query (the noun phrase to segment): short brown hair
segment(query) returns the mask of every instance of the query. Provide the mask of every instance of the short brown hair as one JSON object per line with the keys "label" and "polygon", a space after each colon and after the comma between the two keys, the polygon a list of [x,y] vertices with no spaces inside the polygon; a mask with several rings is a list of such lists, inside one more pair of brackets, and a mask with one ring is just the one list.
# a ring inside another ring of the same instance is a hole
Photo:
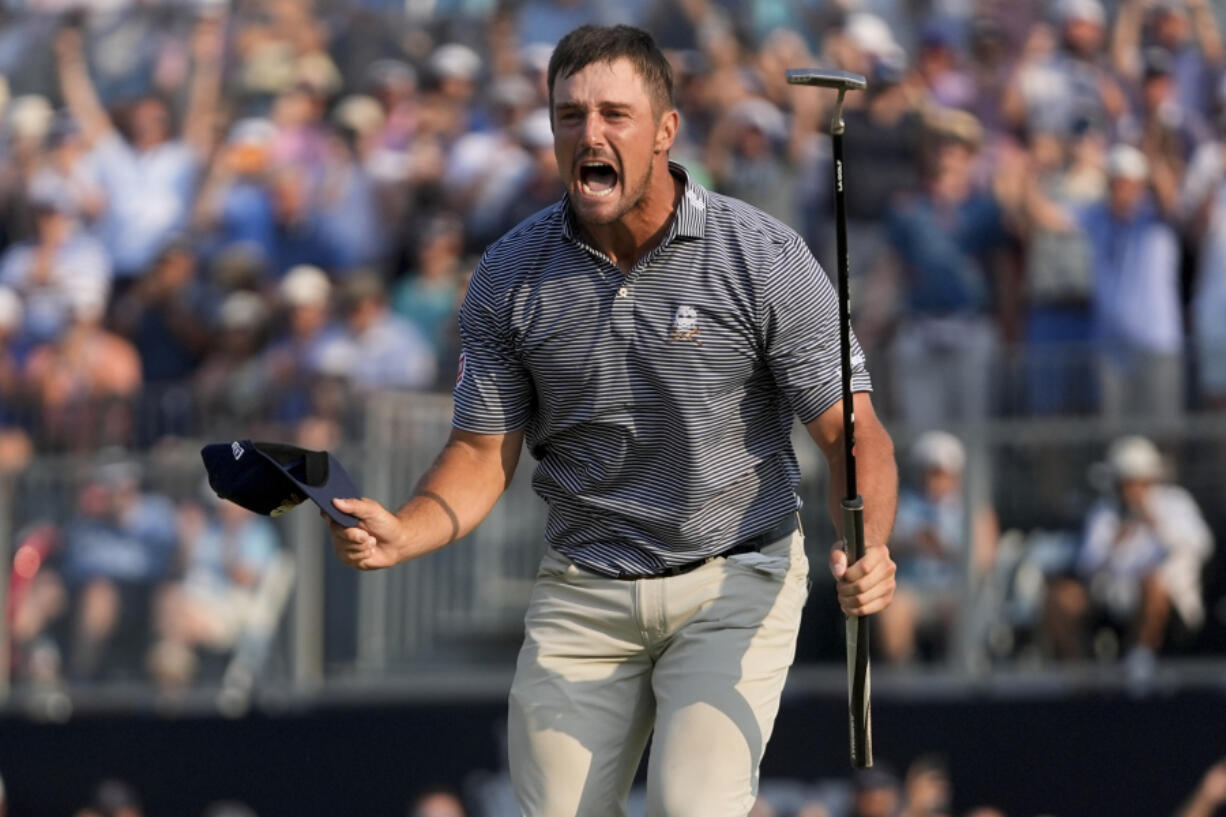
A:
{"label": "short brown hair", "polygon": [[652,98],[653,111],[658,115],[673,108],[673,77],[671,65],[648,32],[638,28],[625,25],[607,26],[583,25],[570,32],[558,43],[549,61],[547,77],[550,107],[552,112],[555,80],[559,77],[567,78],[595,63],[611,63],[622,58],[629,59],[644,82]]}

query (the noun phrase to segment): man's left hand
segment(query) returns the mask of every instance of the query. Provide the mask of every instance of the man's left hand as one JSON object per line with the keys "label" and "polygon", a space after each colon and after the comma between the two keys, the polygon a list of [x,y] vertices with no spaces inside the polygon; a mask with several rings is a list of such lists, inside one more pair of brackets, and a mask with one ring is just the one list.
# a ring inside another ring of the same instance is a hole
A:
{"label": "man's left hand", "polygon": [[896,563],[891,558],[887,547],[883,545],[874,545],[867,547],[863,557],[849,567],[846,553],[840,544],[832,548],[830,556],[830,571],[835,579],[839,605],[845,614],[853,616],[863,616],[878,612],[888,606],[892,600],[895,588]]}

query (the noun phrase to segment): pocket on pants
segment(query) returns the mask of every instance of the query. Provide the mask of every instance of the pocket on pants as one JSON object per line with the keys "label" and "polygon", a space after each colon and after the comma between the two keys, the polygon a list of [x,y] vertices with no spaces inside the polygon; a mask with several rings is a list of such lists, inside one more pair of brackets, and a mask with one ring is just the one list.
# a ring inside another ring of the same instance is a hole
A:
{"label": "pocket on pants", "polygon": [[809,564],[804,549],[804,537],[797,531],[787,538],[771,544],[757,552],[738,554],[728,557],[727,562],[736,567],[778,581],[795,582],[807,591],[808,583]]}

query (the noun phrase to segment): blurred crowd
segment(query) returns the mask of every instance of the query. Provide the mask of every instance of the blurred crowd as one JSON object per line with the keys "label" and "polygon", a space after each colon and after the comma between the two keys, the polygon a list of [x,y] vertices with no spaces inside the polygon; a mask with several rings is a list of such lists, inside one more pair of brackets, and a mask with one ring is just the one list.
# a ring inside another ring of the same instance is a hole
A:
{"label": "blurred crowd", "polygon": [[1226,283],[1226,87],[1221,80],[1224,54],[1214,0],[1053,0],[1046,2],[851,0],[731,3],[718,0],[365,2],[333,0],[117,0],[87,4],[44,0],[4,5],[0,18],[0,466],[17,466],[38,449],[148,444],[230,419],[323,441],[343,419],[342,398],[382,388],[447,390],[456,360],[455,313],[474,259],[492,239],[560,195],[543,76],[553,42],[580,21],[629,22],[648,26],[673,60],[683,124],[674,157],[709,186],[756,204],[799,230],[829,268],[832,229],[828,129],[832,93],[786,85],[785,68],[818,63],[864,73],[869,90],[848,97],[847,193],[858,331],[875,364],[884,411],[916,429],[972,423],[1000,414],[1094,413],[1162,418],[1226,404]]}
{"label": "blurred crowd", "polygon": [[12,679],[32,689],[50,691],[67,684],[156,682],[165,695],[179,694],[194,682],[215,685],[237,681],[249,686],[251,678],[235,678],[235,672],[255,673],[267,654],[273,627],[282,611],[289,587],[279,532],[271,521],[216,497],[200,479],[184,491],[176,489],[135,461],[112,451],[85,470],[69,509],[48,514],[24,528],[17,540],[7,599]]}

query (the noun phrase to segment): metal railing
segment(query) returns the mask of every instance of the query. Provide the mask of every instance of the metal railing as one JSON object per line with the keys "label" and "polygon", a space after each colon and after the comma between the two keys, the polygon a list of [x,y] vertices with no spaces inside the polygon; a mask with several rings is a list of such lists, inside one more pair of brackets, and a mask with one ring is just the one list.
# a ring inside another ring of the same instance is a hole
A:
{"label": "metal railing", "polygon": [[[445,669],[468,674],[505,670],[518,643],[522,619],[544,544],[545,505],[531,491],[532,459],[524,455],[514,482],[483,524],[465,539],[429,556],[386,571],[355,575],[332,558],[325,528],[311,510],[298,509],[277,521],[285,552],[293,557],[293,595],[279,615],[273,644],[258,671],[265,686],[306,693],[362,686],[374,687]],[[1034,624],[1034,601],[1015,598],[1019,568],[1052,542],[1051,531],[1071,541],[1095,492],[1089,475],[1111,439],[1123,432],[1145,433],[1158,443],[1174,466],[1174,478],[1194,494],[1215,532],[1226,532],[1226,415],[1199,413],[1164,422],[1106,421],[1095,418],[1003,419],[955,430],[962,438],[969,454],[964,483],[968,507],[991,503],[1011,537],[1002,541],[1003,560],[982,583],[965,582],[964,601],[943,671],[950,677],[970,677],[1026,665],[1019,651],[1000,649],[999,628],[1011,628],[1019,638]],[[446,396],[398,393],[366,397],[361,404],[359,430],[334,452],[348,466],[364,493],[393,508],[404,499],[440,449],[450,428],[451,402]],[[0,608],[4,606],[13,551],[33,524],[45,522],[61,525],[70,520],[96,463],[96,455],[40,454],[22,472],[0,477]],[[123,455],[140,463],[146,489],[177,502],[196,500],[206,491],[198,451],[204,440],[181,441]],[[825,510],[826,468],[817,449],[798,426],[795,440],[804,478],[800,486],[816,595],[830,589],[824,566],[833,531]],[[1219,573],[1207,602],[1213,633],[1226,633],[1226,591]],[[10,628],[0,629],[0,696],[29,682],[7,668]],[[891,427],[905,471],[909,443],[919,430]],[[839,644],[833,643],[808,661],[840,661]],[[1210,646],[1201,658],[1223,660],[1226,644]]]}

